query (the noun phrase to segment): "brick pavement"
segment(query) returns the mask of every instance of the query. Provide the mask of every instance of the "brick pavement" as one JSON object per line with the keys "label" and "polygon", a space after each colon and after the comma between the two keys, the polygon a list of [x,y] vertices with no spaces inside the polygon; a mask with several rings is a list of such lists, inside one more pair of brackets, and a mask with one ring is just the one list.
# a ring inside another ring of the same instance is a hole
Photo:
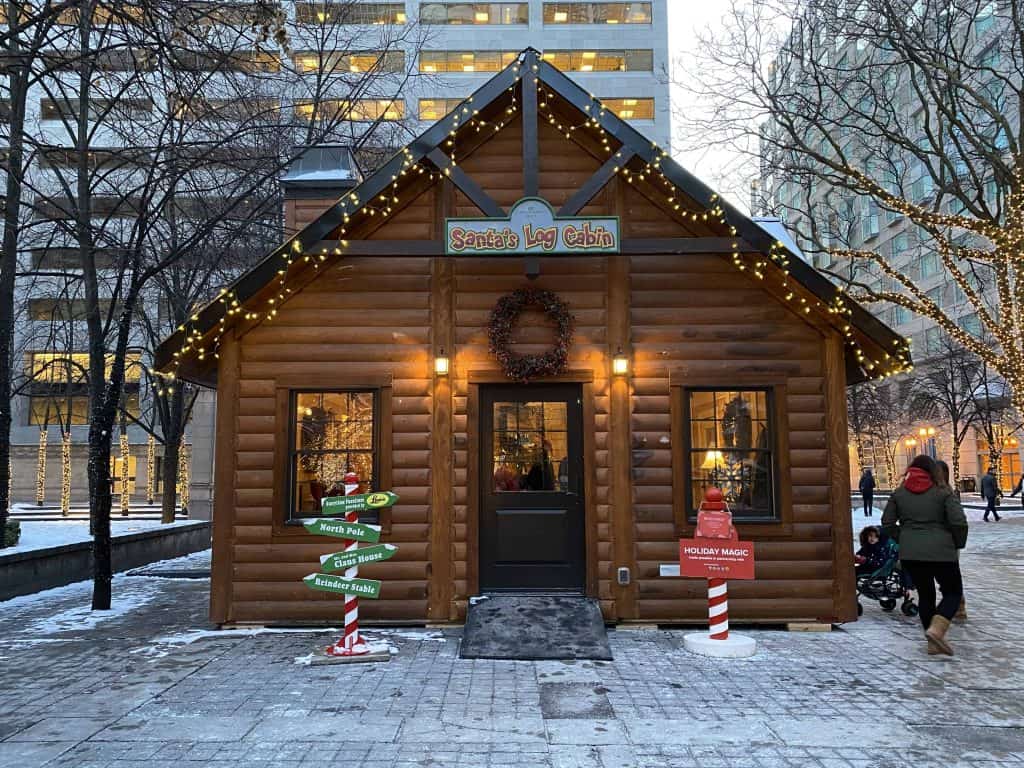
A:
{"label": "brick pavement", "polygon": [[376,631],[399,650],[390,663],[323,667],[295,662],[335,636],[329,632],[188,634],[206,627],[206,582],[118,576],[114,615],[99,619],[87,611],[88,585],[76,585],[0,604],[0,767],[168,768],[249,766],[387,768],[422,766],[543,766],[552,768],[757,767],[1024,766],[1024,669],[1015,654],[1024,637],[1018,617],[1024,604],[1024,518],[996,524],[974,524],[964,562],[971,621],[953,632],[958,655],[951,660],[926,657],[916,621],[866,603],[863,620],[830,633],[811,634],[749,629],[760,644],[755,659],[728,662],[692,656],[682,649],[683,630],[612,631],[613,662],[510,662],[457,659],[458,630]]}

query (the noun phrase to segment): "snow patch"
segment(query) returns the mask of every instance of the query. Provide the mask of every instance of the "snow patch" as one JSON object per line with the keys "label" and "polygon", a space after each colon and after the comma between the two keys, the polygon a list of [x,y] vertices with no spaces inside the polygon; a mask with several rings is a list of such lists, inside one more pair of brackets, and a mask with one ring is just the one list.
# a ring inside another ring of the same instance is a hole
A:
{"label": "snow patch", "polygon": [[[159,584],[149,580],[132,577],[127,577],[119,580],[114,586],[110,610],[92,610],[89,604],[69,608],[47,617],[34,621],[24,629],[27,634],[46,636],[61,632],[90,630],[104,622],[123,617],[135,610],[150,603],[159,593]],[[47,594],[58,590],[49,590],[31,597]],[[78,586],[84,583],[80,582],[72,586]]]}
{"label": "snow patch", "polygon": [[[92,538],[89,533],[89,522],[85,520],[69,520],[65,521],[20,521],[21,535],[18,546],[0,549],[2,555],[49,548],[71,544],[92,542]],[[148,530],[164,525],[158,520],[130,520],[126,521],[111,519],[111,533],[114,538]],[[166,527],[196,524],[196,521],[180,520],[166,525]]]}

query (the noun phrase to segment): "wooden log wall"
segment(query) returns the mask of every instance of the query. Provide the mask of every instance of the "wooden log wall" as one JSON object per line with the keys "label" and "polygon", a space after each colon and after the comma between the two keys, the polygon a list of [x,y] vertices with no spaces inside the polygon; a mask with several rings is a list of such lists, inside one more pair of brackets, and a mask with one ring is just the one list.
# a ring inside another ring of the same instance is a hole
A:
{"label": "wooden log wall", "polygon": [[[370,621],[461,620],[476,585],[473,377],[498,372],[485,335],[489,313],[500,296],[527,283],[522,258],[416,258],[397,254],[373,258],[344,258],[287,301],[274,320],[251,329],[221,357],[224,411],[219,417],[218,477],[233,478],[233,492],[218,494],[212,614],[217,622],[338,622],[340,600],[305,588],[300,578],[316,568],[319,555],[338,549],[338,542],[285,526],[281,488],[281,388],[297,382],[327,389],[369,380],[390,382],[392,415],[381,441],[391,464],[391,484],[402,498],[391,512],[384,540],[400,546],[395,559],[361,568],[361,575],[383,580],[382,599],[361,601],[361,614]],[[756,539],[757,581],[731,584],[731,611],[736,619],[809,619],[835,616],[849,600],[848,589],[836,598],[834,536],[848,533],[832,524],[841,471],[825,429],[842,423],[843,411],[826,408],[826,399],[841,397],[842,387],[827,379],[824,335],[719,256],[654,256],[541,258],[541,276],[531,284],[557,292],[572,307],[577,327],[568,368],[590,376],[585,418],[592,419],[588,513],[588,585],[609,620],[699,620],[706,616],[706,586],[702,581],[661,578],[658,565],[677,561],[680,526],[674,502],[673,442],[682,438],[672,423],[672,383],[692,378],[734,386],[737,373],[769,375],[784,381],[787,455],[779,457],[790,485],[783,523],[762,528],[740,525],[741,535]],[[478,216],[479,210],[445,182],[403,205],[371,238],[421,240],[442,238],[444,216]],[[521,131],[515,123],[458,164],[506,209],[522,195]],[[679,237],[691,232],[619,178],[592,199],[583,215],[619,214],[625,237]],[[540,130],[540,194],[557,209],[601,164],[544,124]],[[544,351],[553,335],[544,318],[527,312],[515,333],[521,352]],[[619,345],[633,357],[629,380],[609,381],[610,358]],[[433,357],[442,345],[451,359],[451,375],[440,385],[433,375]],[[623,588],[613,580],[617,566],[631,567],[633,583]]]}

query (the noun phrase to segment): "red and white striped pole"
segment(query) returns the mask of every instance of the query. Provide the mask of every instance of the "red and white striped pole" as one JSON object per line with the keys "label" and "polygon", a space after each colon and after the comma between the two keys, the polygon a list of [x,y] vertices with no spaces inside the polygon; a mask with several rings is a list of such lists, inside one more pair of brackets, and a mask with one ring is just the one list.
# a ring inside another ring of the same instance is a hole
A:
{"label": "red and white striped pole", "polygon": [[[353,594],[345,594],[344,603],[344,630],[343,637],[337,642],[325,650],[328,655],[339,656],[360,655],[368,652],[369,648],[360,638],[358,628],[358,597]],[[344,478],[345,496],[352,495],[358,492],[359,486],[359,479],[355,472],[348,472]],[[354,540],[343,540],[345,553],[358,548],[359,543]],[[358,566],[353,566],[345,570],[345,578],[356,578],[358,574]],[[348,511],[345,518],[347,522],[358,522],[359,511]]]}
{"label": "red and white striped pole", "polygon": [[727,583],[726,579],[713,578],[708,580],[709,628],[709,636],[711,640],[727,640],[729,636]]}

